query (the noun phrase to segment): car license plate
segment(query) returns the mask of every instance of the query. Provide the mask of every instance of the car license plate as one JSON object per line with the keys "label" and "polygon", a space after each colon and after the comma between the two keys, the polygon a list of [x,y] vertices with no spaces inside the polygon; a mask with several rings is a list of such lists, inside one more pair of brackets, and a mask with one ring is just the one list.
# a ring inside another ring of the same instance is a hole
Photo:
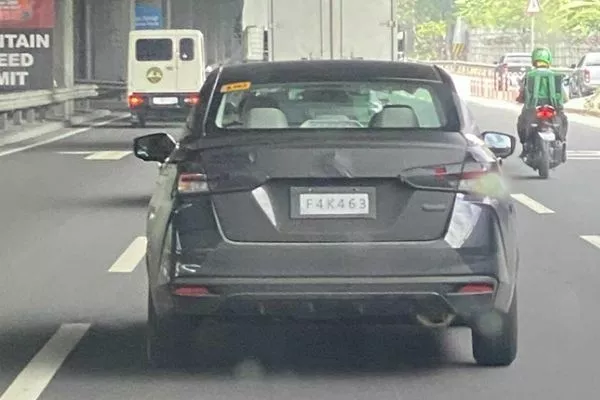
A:
{"label": "car license plate", "polygon": [[292,217],[297,218],[326,218],[361,217],[374,218],[374,208],[372,204],[374,196],[374,192],[373,188],[358,188],[354,189],[342,188],[340,190],[321,188],[316,189],[312,188],[303,190],[296,188],[296,196],[292,196]]}
{"label": "car license plate", "polygon": [[176,97],[154,97],[152,100],[154,105],[173,105],[178,104],[178,98]]}

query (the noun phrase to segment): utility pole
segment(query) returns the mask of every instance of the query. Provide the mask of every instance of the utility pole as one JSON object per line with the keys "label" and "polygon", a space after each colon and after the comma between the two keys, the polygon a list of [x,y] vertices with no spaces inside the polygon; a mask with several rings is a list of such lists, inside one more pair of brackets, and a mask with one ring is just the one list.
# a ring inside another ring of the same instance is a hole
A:
{"label": "utility pole", "polygon": [[541,12],[541,8],[539,0],[528,0],[528,4],[527,6],[526,13],[530,18],[530,48],[532,52],[535,47],[535,18],[537,14]]}

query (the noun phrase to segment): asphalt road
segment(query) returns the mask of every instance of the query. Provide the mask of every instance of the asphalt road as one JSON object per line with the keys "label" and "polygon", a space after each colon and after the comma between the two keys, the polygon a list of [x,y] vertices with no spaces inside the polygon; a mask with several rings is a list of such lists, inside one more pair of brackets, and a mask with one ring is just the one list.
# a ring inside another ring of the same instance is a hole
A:
{"label": "asphalt road", "polygon": [[[0,269],[0,400],[131,399],[347,399],[536,399],[595,398],[600,382],[595,376],[597,371],[600,291],[600,247],[600,234],[599,191],[596,186],[600,175],[600,123],[593,126],[572,122],[570,133],[571,160],[552,173],[550,180],[541,181],[514,156],[506,162],[506,171],[513,177],[512,190],[518,199],[522,259],[519,288],[520,306],[520,349],[517,361],[509,368],[480,368],[472,363],[469,330],[454,330],[442,335],[430,335],[418,330],[374,328],[364,332],[345,332],[335,328],[237,329],[217,338],[228,350],[219,351],[207,367],[157,372],[145,367],[143,336],[146,313],[146,289],[144,269],[141,263],[146,206],[156,178],[157,165],[141,162],[128,153],[134,135],[158,131],[177,132],[175,127],[134,130],[118,120],[41,146],[0,148]],[[483,129],[513,132],[516,111],[472,105],[473,111]]]}

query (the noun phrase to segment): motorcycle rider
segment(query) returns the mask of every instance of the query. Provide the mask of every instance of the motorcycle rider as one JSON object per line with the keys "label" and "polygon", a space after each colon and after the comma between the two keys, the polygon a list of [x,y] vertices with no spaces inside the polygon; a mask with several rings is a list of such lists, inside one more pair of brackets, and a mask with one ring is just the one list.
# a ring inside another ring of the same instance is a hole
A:
{"label": "motorcycle rider", "polygon": [[546,48],[536,48],[532,53],[532,62],[533,68],[526,74],[521,83],[521,87],[517,101],[524,104],[517,122],[517,131],[523,148],[519,157],[524,157],[528,151],[528,144],[527,140],[531,123],[535,120],[535,111],[537,106],[544,105],[550,105],[554,107],[556,111],[556,121],[559,125],[558,134],[561,140],[566,141],[566,137],[568,126],[568,121],[564,111],[564,100],[567,96],[566,92],[562,84],[562,76],[550,69],[552,61],[552,56],[550,50]]}

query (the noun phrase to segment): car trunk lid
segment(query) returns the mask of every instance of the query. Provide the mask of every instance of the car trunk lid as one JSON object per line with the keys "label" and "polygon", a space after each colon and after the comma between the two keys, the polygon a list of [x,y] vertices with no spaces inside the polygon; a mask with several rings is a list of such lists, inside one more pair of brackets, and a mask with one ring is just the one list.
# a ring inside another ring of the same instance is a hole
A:
{"label": "car trunk lid", "polygon": [[407,171],[446,165],[464,165],[467,144],[461,133],[423,132],[401,132],[393,138],[373,135],[354,140],[350,138],[311,140],[305,137],[294,140],[272,137],[270,141],[244,140],[238,145],[215,146],[201,150],[199,160],[209,183],[216,218],[225,237],[232,241],[247,242],[337,242],[360,241],[414,241],[433,240],[444,236],[456,193],[445,191],[418,190],[401,179]]}

